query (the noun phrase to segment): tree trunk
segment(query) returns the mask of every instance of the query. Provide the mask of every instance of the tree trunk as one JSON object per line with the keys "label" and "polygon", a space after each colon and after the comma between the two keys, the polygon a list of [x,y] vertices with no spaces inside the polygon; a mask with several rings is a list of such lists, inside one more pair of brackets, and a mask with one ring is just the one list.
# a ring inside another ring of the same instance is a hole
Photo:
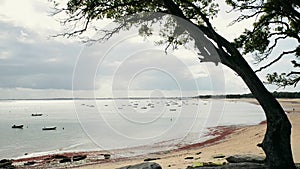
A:
{"label": "tree trunk", "polygon": [[[274,97],[265,87],[249,65],[236,48],[229,42],[213,30],[203,26],[198,27],[210,38],[214,40],[218,44],[219,48],[216,49],[220,57],[221,63],[227,66],[236,72],[243,80],[251,91],[254,96],[258,101],[262,107],[265,113],[267,121],[267,130],[262,144],[262,148],[266,155],[266,164],[269,169],[296,169],[293,159],[290,141],[291,133],[291,124],[288,118],[283,109],[279,103]],[[226,48],[227,52],[224,51],[222,47]]]}
{"label": "tree trunk", "polygon": [[266,155],[266,161],[268,169],[296,169],[293,159],[292,154],[290,141],[291,131],[291,124],[288,119],[282,107],[270,92],[266,88],[245,60],[241,57],[236,57],[230,61],[235,63],[230,65],[233,70],[240,75],[262,107],[266,115],[267,123],[267,130],[262,144],[262,148]]}
{"label": "tree trunk", "polygon": [[[217,44],[215,47],[219,55],[221,63],[229,67],[237,73],[244,81],[262,107],[265,113],[267,121],[267,130],[262,145],[262,147],[266,155],[266,163],[268,169],[296,169],[293,159],[292,154],[290,141],[291,131],[291,125],[282,107],[270,92],[266,88],[240,53],[231,43],[221,36],[217,34],[204,14],[203,14],[202,18],[208,26],[198,25],[194,25]],[[164,3],[170,14],[180,17],[193,24],[189,19],[187,19],[179,7],[171,0],[163,0]],[[199,50],[203,47],[201,45],[203,38],[197,36],[197,31],[192,27],[185,27],[195,41],[195,44]],[[204,61],[210,61],[215,62],[214,56],[211,56],[200,60]],[[226,52],[222,49],[225,48]],[[201,11],[199,11],[201,15]]]}

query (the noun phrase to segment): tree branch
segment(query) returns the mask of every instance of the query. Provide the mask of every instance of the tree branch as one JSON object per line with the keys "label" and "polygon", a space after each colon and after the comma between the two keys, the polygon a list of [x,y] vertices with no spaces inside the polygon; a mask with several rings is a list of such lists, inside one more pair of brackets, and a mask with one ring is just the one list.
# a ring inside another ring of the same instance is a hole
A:
{"label": "tree branch", "polygon": [[291,51],[287,51],[282,53],[275,59],[271,62],[266,65],[261,67],[257,70],[256,69],[255,73],[262,71],[264,69],[265,69],[270,66],[279,61],[283,56],[289,54],[297,52],[295,51],[297,50],[293,50]]}
{"label": "tree branch", "polygon": [[287,76],[296,75],[300,75],[300,72],[291,71],[288,75],[287,73]]}

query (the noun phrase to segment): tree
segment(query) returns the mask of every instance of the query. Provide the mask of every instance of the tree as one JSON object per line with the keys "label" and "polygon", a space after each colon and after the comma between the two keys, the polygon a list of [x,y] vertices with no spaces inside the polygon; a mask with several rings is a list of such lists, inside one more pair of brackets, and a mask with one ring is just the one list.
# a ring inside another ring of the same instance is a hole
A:
{"label": "tree", "polygon": [[[239,47],[243,47],[251,52],[255,50],[264,51],[268,43],[270,37],[265,36],[268,30],[261,29],[254,35],[252,39],[247,39],[247,36],[243,37],[247,40],[242,39],[238,40],[234,43],[230,42],[216,32],[209,19],[217,15],[217,4],[210,0],[109,0],[69,0],[66,8],[58,9],[57,13],[65,12],[69,17],[63,23],[82,23],[82,27],[76,27],[72,31],[60,34],[67,37],[80,35],[88,29],[92,21],[105,18],[109,18],[114,19],[120,23],[118,27],[105,31],[106,35],[98,40],[102,40],[107,39],[122,29],[128,29],[133,26],[140,25],[140,34],[146,36],[151,36],[151,24],[145,24],[151,20],[154,22],[162,18],[157,17],[155,18],[151,15],[143,15],[138,19],[133,14],[149,12],[159,12],[165,14],[170,14],[178,17],[194,25],[195,29],[178,30],[175,24],[173,32],[166,34],[162,34],[168,47],[182,45],[182,41],[188,39],[182,39],[182,35],[187,32],[195,42],[195,46],[200,50],[201,46],[197,41],[197,37],[195,37],[194,31],[202,31],[206,36],[213,43],[220,60],[216,60],[213,56],[203,58],[199,58],[201,62],[220,62],[233,70],[242,78],[262,107],[265,113],[267,120],[267,130],[261,146],[266,155],[266,160],[268,168],[277,169],[287,168],[292,169],[296,168],[293,160],[290,142],[291,129],[291,125],[284,111],[278,102],[266,88],[245,60],[238,49]],[[261,36],[264,38],[259,38],[262,45],[255,45],[256,38]],[[227,1],[237,9],[233,1]],[[247,41],[252,48],[247,49]],[[266,1],[272,5],[273,1]],[[176,19],[171,22],[176,23]],[[240,2],[249,2],[247,1],[237,1]],[[280,0],[274,1],[274,3]]]}
{"label": "tree", "polygon": [[[300,7],[300,2],[297,0],[270,0],[266,1],[262,0],[246,1],[226,0],[227,3],[232,6],[234,10],[243,12],[243,14],[234,21],[234,23],[253,18],[257,18],[253,25],[253,30],[246,29],[242,35],[234,41],[237,48],[243,48],[243,54],[255,52],[255,58],[258,63],[269,58],[272,54],[276,57],[267,64],[255,71],[258,72],[269,67],[288,55],[293,55],[296,57],[291,60],[291,64],[295,67],[295,69],[300,67],[299,56],[300,58],[300,34],[299,36],[300,28],[300,15],[299,11]],[[292,85],[296,86],[300,79],[300,72],[296,70],[279,74],[276,72],[267,75],[267,81],[282,87]],[[279,42],[287,40],[294,42],[295,46],[294,49],[283,51],[279,54],[275,54],[273,51],[278,47]]]}

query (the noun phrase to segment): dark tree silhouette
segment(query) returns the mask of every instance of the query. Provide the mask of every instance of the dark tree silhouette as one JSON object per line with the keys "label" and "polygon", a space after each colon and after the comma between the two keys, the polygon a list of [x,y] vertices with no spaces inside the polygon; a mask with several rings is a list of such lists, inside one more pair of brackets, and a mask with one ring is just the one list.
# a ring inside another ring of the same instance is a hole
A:
{"label": "dark tree silhouette", "polygon": [[[267,75],[267,81],[282,87],[291,85],[296,86],[300,79],[300,74],[299,70],[300,64],[299,60],[300,54],[300,11],[299,13],[300,5],[300,0],[271,0],[267,1],[261,0],[248,1],[226,0],[227,3],[233,7],[233,10],[242,11],[242,15],[237,18],[234,22],[238,22],[252,18],[257,18],[253,25],[253,29],[246,29],[242,35],[234,41],[237,48],[243,48],[243,54],[252,53],[254,52],[257,63],[267,59],[272,60],[255,72],[258,72],[267,68],[281,60],[281,59],[290,55],[296,56],[291,60],[291,64],[294,66],[295,70],[288,72],[279,73],[275,72]],[[288,41],[295,43],[295,47],[292,49],[284,51],[278,54],[274,49],[276,49],[281,41]]]}
{"label": "dark tree silhouette", "polygon": [[[63,33],[57,36],[79,36],[89,29],[93,29],[104,32],[106,34],[99,39],[89,39],[94,41],[108,39],[119,31],[129,29],[133,26],[140,26],[140,35],[145,36],[151,36],[151,23],[156,22],[162,19],[162,15],[153,15],[150,13],[157,13],[168,14],[176,16],[195,26],[194,27],[181,29],[175,25],[178,19],[174,19],[165,26],[175,28],[170,32],[165,30],[161,35],[165,40],[160,42],[166,44],[168,49],[171,45],[175,49],[179,46],[187,42],[190,38],[194,40],[195,46],[201,51],[201,42],[198,42],[199,37],[194,33],[201,30],[213,45],[218,55],[218,59],[213,55],[199,58],[201,62],[220,62],[233,70],[242,78],[262,107],[265,113],[267,120],[267,130],[263,141],[261,145],[266,155],[266,161],[269,169],[296,169],[293,159],[290,142],[291,129],[291,125],[284,111],[278,102],[266,88],[243,57],[238,49],[243,46],[245,53],[257,51],[262,52],[266,52],[268,47],[272,50],[269,44],[270,35],[267,28],[258,26],[259,29],[254,31],[253,35],[250,31],[246,31],[244,36],[242,36],[233,43],[227,40],[216,32],[209,19],[215,17],[218,11],[218,5],[211,0],[108,0],[70,0],[65,8],[60,7],[55,3],[57,9],[56,13],[65,13],[69,16],[62,22],[65,24],[73,23],[75,25],[73,30]],[[99,30],[91,26],[92,22],[104,18],[114,19],[120,25],[110,30]],[[260,8],[253,7],[254,15],[264,14],[268,9],[269,5],[272,5],[278,2],[284,2],[281,0],[270,0],[266,1],[258,0],[251,0],[251,2],[260,2],[267,5]],[[243,2],[251,9],[252,4],[247,1],[236,1],[226,0],[236,9],[240,9],[244,7]],[[275,22],[268,17],[275,17],[273,14],[265,18],[270,24]],[[295,21],[299,20],[298,11],[296,9],[294,17]],[[252,16],[242,15],[237,21],[245,19]],[[282,31],[286,29],[286,24],[282,23]],[[285,15],[287,13],[278,13],[276,17]],[[288,36],[295,35],[292,31]],[[190,37],[184,38],[187,33]],[[137,16],[133,14],[143,14]],[[295,31],[300,30],[295,27]]]}

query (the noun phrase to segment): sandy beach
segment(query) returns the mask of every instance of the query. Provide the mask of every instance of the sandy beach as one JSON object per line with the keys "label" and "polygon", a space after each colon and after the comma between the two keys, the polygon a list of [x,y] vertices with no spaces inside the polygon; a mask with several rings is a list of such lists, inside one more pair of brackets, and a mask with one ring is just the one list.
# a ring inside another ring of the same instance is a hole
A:
{"label": "sandy beach", "polygon": [[[80,153],[88,156],[87,158],[79,163],[64,165],[51,165],[51,162],[45,163],[43,165],[56,168],[59,167],[69,167],[85,169],[91,169],[95,168],[108,169],[116,168],[128,165],[131,165],[143,162],[147,158],[153,158],[153,161],[159,164],[164,168],[185,168],[199,162],[216,162],[221,163],[225,162],[225,158],[213,158],[214,156],[219,155],[228,156],[238,154],[251,154],[264,156],[263,150],[255,145],[262,142],[266,128],[266,124],[262,122],[261,124],[252,126],[235,126],[223,127],[221,126],[213,130],[208,134],[214,135],[214,138],[205,142],[187,146],[176,150],[169,151],[128,158],[116,158],[112,155],[111,159],[100,159],[96,157],[103,154],[99,152],[92,152]],[[293,126],[292,131],[292,148],[295,163],[300,163],[300,145],[298,140],[300,140],[300,99],[278,99],[288,114],[288,116]],[[252,99],[230,99],[230,101],[242,101],[257,104],[256,100]],[[22,163],[34,160],[39,161],[37,160],[43,161],[43,158],[39,158],[35,159],[27,159],[17,160],[13,163]],[[42,167],[40,165],[35,167]]]}

